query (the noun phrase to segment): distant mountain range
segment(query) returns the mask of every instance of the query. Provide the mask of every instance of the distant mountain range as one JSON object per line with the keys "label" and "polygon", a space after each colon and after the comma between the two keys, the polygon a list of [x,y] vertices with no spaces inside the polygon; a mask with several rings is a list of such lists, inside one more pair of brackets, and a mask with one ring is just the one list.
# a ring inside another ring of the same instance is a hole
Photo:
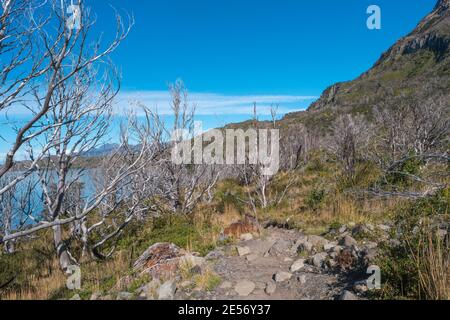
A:
{"label": "distant mountain range", "polygon": [[89,152],[82,153],[82,156],[87,157],[99,157],[104,156],[109,154],[113,151],[117,149],[120,146],[117,144],[104,144],[96,148],[94,148],[88,151]]}

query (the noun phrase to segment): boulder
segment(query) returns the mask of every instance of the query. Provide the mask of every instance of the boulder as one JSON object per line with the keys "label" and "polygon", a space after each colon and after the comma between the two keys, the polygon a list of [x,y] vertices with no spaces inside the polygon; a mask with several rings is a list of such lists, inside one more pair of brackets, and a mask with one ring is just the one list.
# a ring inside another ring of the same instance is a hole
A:
{"label": "boulder", "polygon": [[357,245],[357,241],[355,239],[348,235],[347,235],[340,241],[340,245],[347,247],[351,247],[352,246]]}
{"label": "boulder", "polygon": [[365,280],[361,280],[363,281],[359,281],[354,284],[353,289],[356,292],[362,294],[366,293],[368,290],[367,281]]}
{"label": "boulder", "polygon": [[127,292],[119,292],[117,295],[116,300],[132,300],[134,296],[133,293]]}
{"label": "boulder", "polygon": [[363,254],[364,258],[364,262],[368,265],[372,263],[377,257],[379,252],[378,248],[370,248],[372,249],[368,249],[364,250]]}
{"label": "boulder", "polygon": [[241,280],[236,284],[234,289],[239,296],[247,296],[251,294],[254,290],[256,286],[253,282],[246,280]]}
{"label": "boulder", "polygon": [[306,276],[304,275],[299,275],[297,279],[300,284],[302,285],[306,283]]}
{"label": "boulder", "polygon": [[321,248],[324,246],[329,243],[329,241],[323,237],[315,235],[311,235],[307,237],[307,242],[311,243],[314,246],[312,247]]}
{"label": "boulder", "polygon": [[316,267],[318,268],[322,268],[324,264],[324,263],[328,256],[327,253],[323,252],[322,252],[314,255],[311,259],[312,264]]}
{"label": "boulder", "polygon": [[256,254],[250,254],[246,256],[247,261],[251,262],[256,260],[258,257],[258,255]]}
{"label": "boulder", "polygon": [[276,282],[283,282],[291,279],[292,275],[292,274],[287,272],[281,271],[280,271],[276,273],[273,278]]}
{"label": "boulder", "polygon": [[91,295],[90,300],[92,301],[99,300],[102,294],[100,293],[102,292],[93,292]]}
{"label": "boulder", "polygon": [[192,267],[200,266],[200,267],[204,265],[206,261],[206,259],[205,258],[192,255],[188,254],[189,255],[182,256],[179,261],[180,264],[188,265]]}
{"label": "boulder", "polygon": [[272,256],[293,255],[296,253],[295,249],[293,247],[293,242],[288,240],[283,239],[279,239],[281,240],[276,241],[274,245],[270,248],[269,253]]}
{"label": "boulder", "polygon": [[134,271],[139,270],[151,268],[163,262],[184,256],[186,252],[178,247],[174,244],[170,243],[156,243],[148,248],[135,262],[133,266]]}
{"label": "boulder", "polygon": [[276,289],[277,288],[276,283],[272,282],[268,282],[266,285],[265,289],[265,293],[268,295],[271,295],[275,293]]}
{"label": "boulder", "polygon": [[251,249],[248,247],[243,247],[237,246],[237,251],[239,256],[243,256],[247,255],[251,253]]}
{"label": "boulder", "polygon": [[363,224],[359,224],[352,229],[352,235],[354,236],[361,237],[365,237],[371,234],[374,229],[375,228],[371,225]]}
{"label": "boulder", "polygon": [[337,261],[333,259],[329,259],[327,262],[327,266],[332,269],[334,269],[338,265]]}
{"label": "boulder", "polygon": [[179,288],[185,289],[186,288],[192,287],[195,284],[192,281],[186,280],[184,281],[179,284]]}
{"label": "boulder", "polygon": [[161,285],[157,291],[157,296],[159,300],[173,300],[176,290],[176,284],[174,280],[170,280]]}
{"label": "boulder", "polygon": [[221,289],[227,290],[232,288],[233,286],[233,284],[231,282],[227,281],[223,282],[219,287]]}
{"label": "boulder", "polygon": [[357,296],[351,292],[347,290],[345,290],[341,295],[339,298],[339,300],[359,300]]}
{"label": "boulder", "polygon": [[215,260],[222,258],[225,255],[223,251],[221,250],[216,250],[209,252],[205,257],[205,259],[206,261]]}
{"label": "boulder", "polygon": [[333,248],[338,244],[334,242],[330,242],[326,244],[323,247],[323,248],[325,251],[329,251],[333,249]]}
{"label": "boulder", "polygon": [[242,234],[240,237],[240,240],[245,241],[249,241],[253,239],[253,235],[250,233],[244,233],[246,234]]}
{"label": "boulder", "polygon": [[292,272],[296,272],[300,270],[304,267],[305,259],[300,259],[296,261],[291,265],[290,270]]}
{"label": "boulder", "polygon": [[312,252],[314,248],[313,247],[312,243],[308,242],[303,242],[305,243],[301,243],[298,247],[298,252]]}

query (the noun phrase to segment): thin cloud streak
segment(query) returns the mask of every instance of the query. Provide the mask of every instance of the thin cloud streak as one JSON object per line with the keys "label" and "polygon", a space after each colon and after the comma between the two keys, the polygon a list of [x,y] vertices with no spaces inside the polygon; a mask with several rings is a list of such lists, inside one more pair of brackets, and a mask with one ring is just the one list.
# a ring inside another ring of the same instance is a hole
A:
{"label": "thin cloud streak", "polygon": [[[302,110],[319,97],[313,96],[275,95],[225,95],[213,93],[189,93],[189,104],[196,105],[196,115],[211,115],[224,114],[228,115],[239,114],[252,114],[253,110],[253,103],[256,102],[258,114],[270,114],[270,109],[272,105],[279,105],[278,113],[285,113],[295,111]],[[118,114],[135,107],[136,101],[150,108],[157,108],[158,112],[163,115],[171,114],[170,103],[170,96],[168,92],[160,91],[140,91],[120,93],[116,100],[116,105],[115,109]]]}

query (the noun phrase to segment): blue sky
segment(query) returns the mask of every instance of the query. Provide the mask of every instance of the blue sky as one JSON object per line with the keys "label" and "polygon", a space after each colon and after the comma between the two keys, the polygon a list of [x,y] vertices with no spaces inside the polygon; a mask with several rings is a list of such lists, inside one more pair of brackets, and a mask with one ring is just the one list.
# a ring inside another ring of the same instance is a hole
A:
{"label": "blue sky", "polygon": [[[373,65],[383,51],[387,49],[398,39],[412,30],[416,25],[435,5],[436,0],[313,0],[130,0],[90,0],[93,9],[99,16],[97,27],[101,30],[113,30],[113,21],[108,3],[116,8],[134,13],[136,23],[129,37],[114,56],[115,62],[121,66],[123,71],[123,85],[126,90],[164,90],[167,82],[182,77],[191,91],[239,95],[257,94],[268,95],[280,94],[316,96],[334,82],[353,79]],[[373,3],[382,8],[382,30],[373,31],[366,29],[366,8]]]}
{"label": "blue sky", "polygon": [[[138,99],[151,106],[156,105],[163,111],[168,109],[167,83],[182,78],[191,93],[191,100],[197,103],[205,129],[247,119],[252,109],[252,101],[258,102],[261,114],[266,112],[271,103],[279,103],[281,113],[304,109],[327,87],[335,82],[353,79],[372,66],[382,53],[401,37],[409,33],[426,14],[435,6],[436,0],[271,0],[85,0],[97,17],[94,31],[103,32],[106,41],[114,31],[115,25],[112,6],[121,11],[132,13],[135,18],[135,24],[130,35],[111,57],[122,71],[122,91],[118,99],[118,109],[126,109],[130,100]],[[367,7],[373,4],[380,5],[382,12],[382,30],[370,30],[366,28]],[[0,160],[4,155],[13,136],[6,121],[0,113],[0,125],[4,141],[0,141]]]}

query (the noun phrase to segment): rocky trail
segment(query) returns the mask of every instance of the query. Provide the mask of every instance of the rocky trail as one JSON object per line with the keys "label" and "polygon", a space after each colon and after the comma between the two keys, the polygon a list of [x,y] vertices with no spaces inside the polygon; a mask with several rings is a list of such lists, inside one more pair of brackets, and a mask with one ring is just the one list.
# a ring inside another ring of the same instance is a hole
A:
{"label": "rocky trail", "polygon": [[324,272],[319,268],[307,264],[305,259],[298,257],[296,244],[301,236],[296,231],[273,228],[266,231],[265,239],[255,239],[240,241],[237,245],[238,255],[223,255],[215,265],[215,270],[224,281],[211,295],[215,299],[250,299],[260,300],[271,299],[290,300],[309,299],[320,300],[337,298],[347,285],[335,274]]}
{"label": "rocky trail", "polygon": [[[171,243],[157,243],[148,248],[135,263],[133,275],[120,279],[114,289],[107,294],[94,293],[90,299],[112,299],[127,300],[131,299],[190,300],[347,300],[366,299],[368,290],[366,270],[378,253],[378,241],[394,241],[389,238],[389,226],[383,225],[375,226],[368,224],[341,226],[321,236],[313,235],[305,235],[298,231],[274,227],[264,228],[260,235],[242,234],[240,240],[217,248],[204,257],[194,253],[189,253]],[[131,284],[144,275],[149,276],[150,282],[143,284],[137,289],[130,290]],[[198,285],[212,273],[218,281],[212,286]],[[376,243],[368,239],[377,239]]]}

